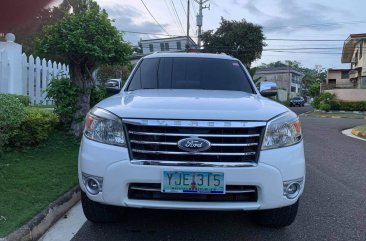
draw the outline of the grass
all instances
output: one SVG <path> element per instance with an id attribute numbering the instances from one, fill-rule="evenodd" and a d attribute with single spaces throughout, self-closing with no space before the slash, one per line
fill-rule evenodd
<path id="1" fill-rule="evenodd" d="M 0 158 L 0 178 L 1 182 L 0 189 L 0 237 L 3 237 L 25 223 L 59 197 L 78 183 L 77 176 L 77 157 L 79 145 L 79 141 L 64 132 L 58 130 L 53 132 L 48 140 L 40 146 L 20 151 L 13 151 L 4 153 Z"/>
<path id="2" fill-rule="evenodd" d="M 312 113 L 307 113 L 306 116 L 324 117 L 327 118 L 344 118 L 361 119 L 365 119 L 366 117 L 364 114 L 348 113 L 338 113 L 340 112 L 335 113 L 317 112 L 310 112 Z"/>
<path id="3" fill-rule="evenodd" d="M 363 125 L 359 126 L 353 128 L 356 129 L 356 130 L 361 132 L 366 133 L 366 125 Z"/>

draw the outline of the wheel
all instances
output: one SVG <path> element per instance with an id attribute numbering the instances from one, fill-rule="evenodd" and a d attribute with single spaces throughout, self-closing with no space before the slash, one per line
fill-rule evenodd
<path id="1" fill-rule="evenodd" d="M 290 206 L 280 208 L 276 209 L 271 209 L 267 210 L 257 211 L 254 216 L 254 221 L 259 224 L 265 226 L 276 228 L 282 228 L 291 225 L 295 219 L 297 214 L 299 204 L 299 200 L 296 203 Z"/>
<path id="2" fill-rule="evenodd" d="M 97 223 L 105 223 L 116 222 L 121 221 L 122 218 L 125 210 L 125 208 L 121 207 L 106 205 L 90 200 L 87 196 L 82 190 L 81 193 L 81 199 L 83 211 L 87 219 L 92 222 Z"/>

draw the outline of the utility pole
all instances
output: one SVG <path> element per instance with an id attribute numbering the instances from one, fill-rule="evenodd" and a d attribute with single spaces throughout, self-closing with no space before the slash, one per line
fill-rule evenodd
<path id="1" fill-rule="evenodd" d="M 197 15 L 196 21 L 198 28 L 198 47 L 200 50 L 201 46 L 201 39 L 202 31 L 203 19 L 203 15 L 202 13 L 203 9 L 210 8 L 210 5 L 206 6 L 208 5 L 203 6 L 203 4 L 207 3 L 210 0 L 195 0 L 195 2 L 199 4 L 199 13 Z"/>
<path id="2" fill-rule="evenodd" d="M 189 39 L 190 39 L 189 35 L 190 25 L 190 0 L 188 0 L 187 3 L 187 38 L 186 47 L 186 51 L 187 53 L 190 47 L 190 43 Z"/>

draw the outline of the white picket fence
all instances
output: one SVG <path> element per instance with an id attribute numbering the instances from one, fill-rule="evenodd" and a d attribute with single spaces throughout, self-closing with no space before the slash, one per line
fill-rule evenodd
<path id="1" fill-rule="evenodd" d="M 0 93 L 7 93 L 23 95 L 28 95 L 30 99 L 31 104 L 44 105 L 52 103 L 52 100 L 45 99 L 47 95 L 46 88 L 53 79 L 59 79 L 64 76 L 69 77 L 69 66 L 59 63 L 37 57 L 35 58 L 31 54 L 28 58 L 22 51 L 22 46 L 14 42 L 14 39 L 10 36 L 6 42 L 0 42 Z"/>
<path id="2" fill-rule="evenodd" d="M 42 60 L 38 57 L 34 58 L 31 54 L 28 58 L 23 52 L 22 57 L 22 73 L 24 84 L 25 89 L 24 93 L 30 97 L 31 104 L 37 104 L 43 105 L 50 104 L 50 101 L 45 99 L 47 95 L 46 90 L 48 85 L 52 79 L 59 79 L 63 76 L 68 77 L 69 75 L 69 67 L 64 64 L 53 62 L 49 60 L 43 59 Z"/>
<path id="3" fill-rule="evenodd" d="M 1 49 L 0 50 L 0 92 L 1 92 L 7 88 L 6 83 L 6 82 L 2 80 L 6 78 L 5 77 L 9 75 L 9 66 L 10 68 L 9 61 L 7 55 L 7 53 Z"/>

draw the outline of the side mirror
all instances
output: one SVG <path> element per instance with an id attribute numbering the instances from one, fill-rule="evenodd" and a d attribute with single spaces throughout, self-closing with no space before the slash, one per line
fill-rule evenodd
<path id="1" fill-rule="evenodd" d="M 117 93 L 121 90 L 122 86 L 121 80 L 119 79 L 110 79 L 112 80 L 108 80 L 105 84 L 106 91 L 109 93 L 113 93 L 113 94 Z"/>
<path id="2" fill-rule="evenodd" d="M 272 82 L 265 81 L 267 82 L 262 82 L 261 81 L 259 90 L 261 95 L 265 97 L 269 97 L 276 96 L 278 88 L 276 83 Z"/>

